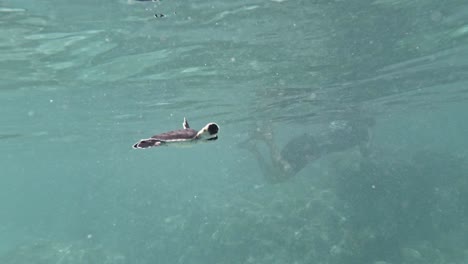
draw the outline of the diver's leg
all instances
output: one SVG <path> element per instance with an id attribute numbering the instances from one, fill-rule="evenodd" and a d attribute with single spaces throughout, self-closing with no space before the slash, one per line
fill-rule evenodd
<path id="1" fill-rule="evenodd" d="M 250 146 L 248 149 L 254 156 L 257 161 L 260 168 L 262 174 L 265 180 L 270 183 L 274 183 L 278 182 L 278 178 L 277 173 L 274 169 L 274 167 L 266 161 L 264 157 L 260 152 L 256 145 L 254 146 Z"/>
<path id="2" fill-rule="evenodd" d="M 290 178 L 295 174 L 292 169 L 291 164 L 282 157 L 281 152 L 277 144 L 275 143 L 273 130 L 269 127 L 272 130 L 265 131 L 264 135 L 265 135 L 263 139 L 269 151 L 271 163 L 273 165 L 269 168 L 273 171 L 271 176 L 275 178 L 275 182 L 280 182 L 285 181 Z"/>
<path id="3" fill-rule="evenodd" d="M 371 151 L 373 139 L 373 133 L 371 129 L 369 128 L 367 128 L 367 141 L 360 144 L 359 147 L 359 151 L 362 157 L 367 158 L 371 156 Z"/>
<path id="4" fill-rule="evenodd" d="M 264 179 L 268 182 L 275 182 L 275 177 L 272 172 L 273 172 L 271 165 L 267 162 L 258 148 L 257 144 L 251 140 L 245 140 L 247 141 L 241 143 L 240 146 L 250 152 L 254 157 L 259 167 Z"/>
<path id="5" fill-rule="evenodd" d="M 272 161 L 278 160 L 280 157 L 280 152 L 277 146 L 274 142 L 274 136 L 273 129 L 270 123 L 268 122 L 263 122 L 261 123 L 257 123 L 257 127 L 253 133 L 252 137 L 258 140 L 264 141 L 268 148 L 272 158 Z"/>
<path id="6" fill-rule="evenodd" d="M 255 157 L 257 160 L 264 176 L 267 181 L 271 183 L 276 183 L 284 181 L 291 177 L 290 168 L 291 166 L 281 156 L 280 151 L 278 147 L 274 141 L 274 136 L 273 129 L 270 123 L 257 123 L 257 127 L 254 131 L 250 133 L 250 138 L 265 142 L 268 149 L 269 155 L 269 159 L 270 163 L 265 159 L 264 155 L 262 155 L 256 145 L 250 139 L 248 145 L 245 146 Z"/>

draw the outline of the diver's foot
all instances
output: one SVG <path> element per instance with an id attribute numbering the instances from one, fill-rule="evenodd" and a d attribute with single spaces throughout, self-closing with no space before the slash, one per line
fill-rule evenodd
<path id="1" fill-rule="evenodd" d="M 260 141 L 272 141 L 273 139 L 273 134 L 270 128 L 269 127 L 265 127 L 257 126 L 255 129 L 249 132 L 249 139 L 252 139 Z"/>

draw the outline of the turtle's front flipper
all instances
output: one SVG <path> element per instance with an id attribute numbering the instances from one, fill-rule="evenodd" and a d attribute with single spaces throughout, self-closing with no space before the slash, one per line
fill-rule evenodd
<path id="1" fill-rule="evenodd" d="M 165 144 L 166 143 L 162 141 L 157 139 L 149 138 L 151 139 L 143 139 L 138 142 L 135 144 L 133 146 L 134 149 L 141 149 L 155 147 L 160 146 Z"/>
<path id="2" fill-rule="evenodd" d="M 190 127 L 185 117 L 184 116 L 183 127 L 185 129 L 191 128 Z"/>

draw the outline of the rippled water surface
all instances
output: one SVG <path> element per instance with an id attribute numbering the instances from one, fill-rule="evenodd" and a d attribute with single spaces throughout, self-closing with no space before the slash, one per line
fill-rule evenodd
<path id="1" fill-rule="evenodd" d="M 468 5 L 465 1 L 339 0 L 169 1 L 102 0 L 62 1 L 0 0 L 0 262 L 5 264 L 44 263 L 270 263 L 466 263 L 468 259 L 468 185 L 467 171 L 468 51 Z M 163 147 L 136 151 L 131 146 L 137 141 L 157 133 L 181 128 L 184 116 L 195 130 L 212 121 L 220 125 L 219 140 L 186 148 Z M 292 168 L 294 173 L 276 183 L 267 180 Z M 277 160 L 269 144 L 274 144 L 287 162 Z"/>

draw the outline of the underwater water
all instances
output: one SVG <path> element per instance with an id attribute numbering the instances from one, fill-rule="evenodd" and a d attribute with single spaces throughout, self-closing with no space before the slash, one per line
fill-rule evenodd
<path id="1" fill-rule="evenodd" d="M 468 121 L 468 5 L 467 1 L 339 0 L 167 1 L 101 0 L 62 1 L 0 0 L 0 264 L 145 263 L 334 263 L 385 264 L 406 263 L 468 263 Z M 131 149 L 134 143 L 155 134 L 181 128 L 184 116 L 195 130 L 215 121 L 220 127 L 217 141 L 180 148 Z"/>

